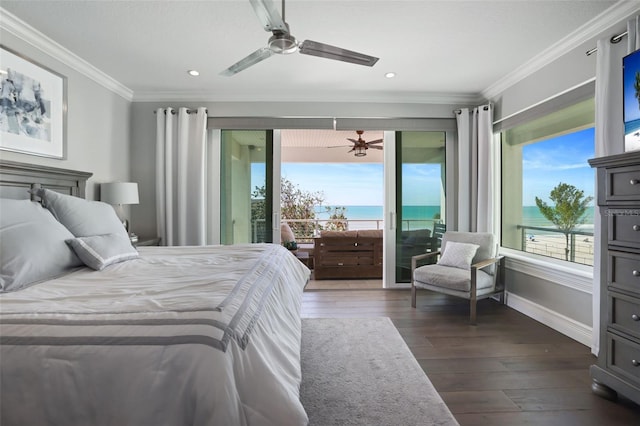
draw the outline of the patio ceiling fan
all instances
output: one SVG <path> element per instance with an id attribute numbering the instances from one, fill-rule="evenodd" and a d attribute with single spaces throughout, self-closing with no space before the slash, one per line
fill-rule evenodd
<path id="1" fill-rule="evenodd" d="M 345 145 L 329 146 L 329 148 L 345 147 L 350 146 L 352 149 L 347 152 L 355 152 L 354 155 L 358 157 L 365 156 L 366 154 L 366 150 L 371 148 L 372 149 L 382 150 L 384 147 L 377 145 L 382 143 L 384 139 L 379 139 L 368 142 L 362 139 L 363 130 L 356 130 L 357 136 L 358 134 L 358 139 L 346 138 L 354 144 L 352 145 Z"/>
<path id="2" fill-rule="evenodd" d="M 288 54 L 297 51 L 303 54 L 373 67 L 379 58 L 318 42 L 309 40 L 299 43 L 290 32 L 289 26 L 285 21 L 285 0 L 282 0 L 282 17 L 271 0 L 249 0 L 265 30 L 274 34 L 269 38 L 267 47 L 262 47 L 220 73 L 225 76 L 231 76 L 276 54 Z"/>

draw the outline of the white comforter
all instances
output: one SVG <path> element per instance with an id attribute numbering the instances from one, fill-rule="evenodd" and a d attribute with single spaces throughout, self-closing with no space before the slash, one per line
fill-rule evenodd
<path id="1" fill-rule="evenodd" d="M 39 284 L 17 292 L 0 295 L 0 425 L 10 425 L 220 425 L 307 425 L 307 416 L 299 400 L 301 323 L 300 316 L 301 295 L 310 271 L 285 249 L 274 245 L 245 245 L 240 246 L 186 247 L 143 247 L 140 259 L 111 266 L 100 272 L 83 268 L 64 277 Z"/>

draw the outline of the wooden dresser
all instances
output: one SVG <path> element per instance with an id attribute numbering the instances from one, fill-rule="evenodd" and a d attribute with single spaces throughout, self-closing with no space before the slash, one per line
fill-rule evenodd
<path id="1" fill-rule="evenodd" d="M 590 165 L 597 168 L 597 200 L 601 216 L 600 258 L 596 260 L 601 266 L 600 279 L 600 345 L 597 365 L 591 366 L 592 388 L 597 395 L 610 399 L 616 399 L 618 392 L 640 405 L 640 150 L 617 155 L 589 160 Z"/>

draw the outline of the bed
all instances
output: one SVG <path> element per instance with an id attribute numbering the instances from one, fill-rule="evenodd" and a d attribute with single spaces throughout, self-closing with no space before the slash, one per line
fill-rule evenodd
<path id="1" fill-rule="evenodd" d="M 300 372 L 301 294 L 311 272 L 285 248 L 270 244 L 204 247 L 144 247 L 127 250 L 124 260 L 89 263 L 75 250 L 76 258 L 65 272 L 14 289 L 4 274 L 13 267 L 3 260 L 3 293 L 0 293 L 0 425 L 63 424 L 65 425 L 307 425 L 307 417 L 299 399 Z M 6 209 L 18 202 L 43 215 L 58 197 L 68 202 L 72 195 L 83 197 L 88 173 L 0 162 L 0 196 Z M 89 250 L 111 250 L 116 240 L 104 240 L 105 234 L 83 235 L 83 224 L 76 228 L 60 211 L 50 210 L 56 221 L 73 231 L 66 248 L 77 250 L 71 241 L 89 244 Z M 3 237 L 2 257 L 14 256 L 6 247 L 11 238 Z M 73 196 L 72 202 L 94 203 Z M 74 215 L 79 210 L 76 206 L 67 214 Z"/>

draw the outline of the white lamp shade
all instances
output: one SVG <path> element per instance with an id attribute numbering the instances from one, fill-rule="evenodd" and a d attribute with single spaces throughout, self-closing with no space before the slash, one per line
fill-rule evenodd
<path id="1" fill-rule="evenodd" d="M 117 204 L 139 204 L 138 184 L 133 182 L 114 182 L 112 183 L 105 183 L 101 184 L 101 201 L 114 205 Z"/>

